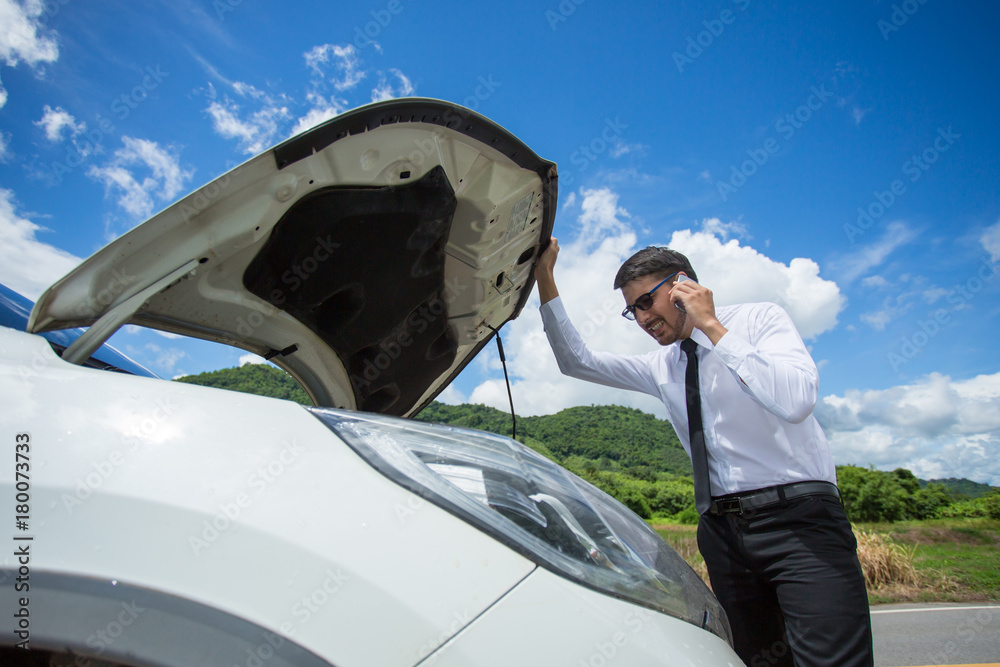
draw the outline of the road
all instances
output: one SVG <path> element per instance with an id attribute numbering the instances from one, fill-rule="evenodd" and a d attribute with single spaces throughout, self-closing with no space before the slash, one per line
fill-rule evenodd
<path id="1" fill-rule="evenodd" d="M 1000 605 L 987 603 L 977 604 L 908 604 L 880 605 L 872 608 L 872 617 L 876 667 L 900 667 L 937 665 L 960 666 L 970 665 L 1000 667 Z"/>

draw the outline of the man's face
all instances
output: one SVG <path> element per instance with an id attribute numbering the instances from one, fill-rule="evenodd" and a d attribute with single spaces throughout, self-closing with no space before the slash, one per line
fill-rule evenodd
<path id="1" fill-rule="evenodd" d="M 661 345 L 669 345 L 679 340 L 688 338 L 693 327 L 689 322 L 686 314 L 675 307 L 669 297 L 670 290 L 676 281 L 676 276 L 652 292 L 653 304 L 646 310 L 635 309 L 636 323 Z M 634 279 L 623 286 L 621 291 L 627 306 L 631 306 L 642 295 L 650 291 L 662 280 L 662 276 L 650 275 Z"/>

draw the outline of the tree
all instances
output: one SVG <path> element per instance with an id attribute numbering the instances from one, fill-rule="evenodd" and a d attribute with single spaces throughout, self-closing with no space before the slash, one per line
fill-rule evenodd
<path id="1" fill-rule="evenodd" d="M 913 493 L 910 502 L 910 514 L 911 518 L 923 520 L 936 517 L 940 509 L 946 507 L 952 503 L 952 497 L 947 488 L 943 484 L 931 483 Z"/>
<path id="2" fill-rule="evenodd" d="M 917 493 L 920 489 L 920 482 L 910 470 L 902 468 L 896 468 L 892 473 L 901 487 L 910 495 Z"/>
<path id="3" fill-rule="evenodd" d="M 907 518 L 907 504 L 908 494 L 896 475 L 876 470 L 872 468 L 867 469 L 855 466 L 843 466 L 837 468 L 838 484 L 848 516 L 851 521 L 880 522 L 891 522 Z"/>

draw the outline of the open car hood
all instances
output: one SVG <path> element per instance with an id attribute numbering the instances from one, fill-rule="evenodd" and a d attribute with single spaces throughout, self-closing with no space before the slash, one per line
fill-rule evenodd
<path id="1" fill-rule="evenodd" d="M 342 114 L 261 154 L 168 207 L 93 255 L 39 297 L 27 326 L 33 332 L 84 326 L 90 327 L 62 356 L 78 364 L 122 325 L 133 324 L 228 344 L 263 356 L 293 375 L 318 405 L 406 416 L 416 413 L 442 391 L 503 324 L 518 315 L 532 290 L 534 264 L 553 227 L 557 196 L 557 170 L 503 128 L 467 109 L 441 101 L 411 98 L 373 104 Z"/>

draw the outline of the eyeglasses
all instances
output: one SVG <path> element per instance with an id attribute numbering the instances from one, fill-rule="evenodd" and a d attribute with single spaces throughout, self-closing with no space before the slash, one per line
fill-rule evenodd
<path id="1" fill-rule="evenodd" d="M 659 283 L 648 292 L 639 296 L 631 306 L 626 306 L 620 315 L 629 320 L 636 320 L 635 310 L 647 311 L 653 305 L 654 301 L 653 294 L 658 288 L 666 283 L 680 272 L 675 272 Z"/>

